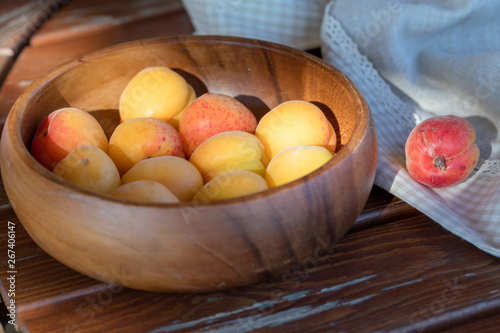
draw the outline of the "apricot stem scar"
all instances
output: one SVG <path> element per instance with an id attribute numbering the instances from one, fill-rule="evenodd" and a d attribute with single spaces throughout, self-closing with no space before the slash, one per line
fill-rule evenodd
<path id="1" fill-rule="evenodd" d="M 443 157 L 435 157 L 433 161 L 434 166 L 439 169 L 443 171 L 447 170 L 446 169 L 446 165 L 445 160 Z"/>

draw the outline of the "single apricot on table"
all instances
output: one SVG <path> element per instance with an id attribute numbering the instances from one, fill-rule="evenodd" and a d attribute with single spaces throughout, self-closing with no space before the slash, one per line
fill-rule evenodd
<path id="1" fill-rule="evenodd" d="M 440 188 L 453 186 L 462 182 L 471 174 L 479 159 L 479 148 L 475 142 L 476 138 L 475 130 L 467 120 L 457 116 L 449 115 L 429 118 L 423 121 L 414 128 L 407 139 L 405 146 L 406 162 L 407 169 L 411 177 L 420 183 L 433 188 Z"/>
<path id="2" fill-rule="evenodd" d="M 309 102 L 300 100 L 292 100 L 280 104 L 271 110 L 260 119 L 255 134 L 265 146 L 267 157 L 270 160 L 279 152 L 287 148 L 300 145 L 313 145 L 326 147 L 332 139 L 331 130 L 333 128 L 323 112 L 315 105 Z"/>
<path id="3" fill-rule="evenodd" d="M 109 139 L 109 155 L 115 163 L 119 171 L 122 175 L 139 162 L 150 157 L 165 156 L 178 156 L 183 157 L 182 142 L 177 131 L 172 126 L 165 122 L 154 118 L 135 118 L 119 124 Z"/>
<path id="4" fill-rule="evenodd" d="M 106 194 L 111 192 L 116 188 L 121 185 L 120 175 L 115 165 L 109 156 L 99 148 L 91 145 L 83 145 L 75 148 L 53 168 L 53 173 L 62 178 L 79 186 L 94 192 Z"/>
<path id="5" fill-rule="evenodd" d="M 189 160 L 193 165 L 195 165 L 202 175 L 205 183 L 219 175 L 226 172 L 238 170 L 247 170 L 263 176 L 268 163 L 263 144 L 260 141 L 255 135 L 247 132 L 239 131 L 230 131 L 217 134 L 207 139 L 198 146 L 192 154 Z"/>
<path id="6" fill-rule="evenodd" d="M 334 155 L 324 147 L 318 146 L 312 146 L 302 145 L 287 148 L 277 153 L 273 159 L 270 162 L 266 170 L 265 178 L 270 188 L 286 184 L 307 175 L 319 168 L 329 161 Z"/>
<path id="7" fill-rule="evenodd" d="M 150 180 L 158 182 L 165 186 L 181 201 L 190 201 L 203 185 L 203 180 L 201 175 L 194 165 L 185 159 L 180 157 L 168 156 L 162 156 L 146 159 L 141 161 L 135 165 L 126 173 L 122 177 L 122 184 L 126 184 L 138 180 Z"/>
<path id="8" fill-rule="evenodd" d="M 122 122 L 132 119 L 149 117 L 162 120 L 167 121 L 175 116 L 185 108 L 189 101 L 190 92 L 188 84 L 183 77 L 168 67 L 161 66 L 149 67 L 142 70 L 131 79 L 120 96 L 119 105 L 119 109 L 120 117 Z"/>
<path id="9" fill-rule="evenodd" d="M 66 157 L 70 151 L 79 146 L 84 145 L 93 145 L 100 148 L 104 152 L 108 152 L 108 141 L 105 133 L 98 121 L 89 113 L 76 108 L 67 107 L 53 111 L 42 122 L 37 129 L 33 138 L 31 148 L 31 153 L 35 159 L 48 169 L 52 171 L 56 164 Z"/>
<path id="10" fill-rule="evenodd" d="M 243 104 L 233 97 L 224 94 L 214 93 L 205 93 L 190 103 L 184 111 L 179 124 L 179 133 L 183 143 L 184 153 L 188 159 L 194 150 L 205 140 L 214 135 L 222 132 L 231 131 L 245 131 L 253 134 L 257 125 L 257 121 L 253 113 Z"/>

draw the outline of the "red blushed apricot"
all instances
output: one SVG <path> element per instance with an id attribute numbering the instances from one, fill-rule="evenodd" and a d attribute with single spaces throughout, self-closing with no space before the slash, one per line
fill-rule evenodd
<path id="1" fill-rule="evenodd" d="M 108 151 L 108 141 L 103 129 L 97 120 L 90 113 L 74 108 L 67 107 L 54 111 L 45 118 L 39 126 L 33 138 L 31 148 L 31 153 L 36 160 L 48 169 L 52 171 L 56 164 L 66 157 L 70 151 L 79 146 L 86 145 L 90 145 L 95 146 L 106 152 Z"/>
<path id="2" fill-rule="evenodd" d="M 422 122 L 413 129 L 408 138 L 405 146 L 406 162 L 407 169 L 411 177 L 417 181 L 432 188 L 442 188 L 457 185 L 466 179 L 471 173 L 479 160 L 479 147 L 475 144 L 476 136 L 473 126 L 466 120 L 457 116 L 450 115 L 430 118 Z"/>
<path id="3" fill-rule="evenodd" d="M 242 131 L 254 134 L 257 126 L 257 121 L 253 113 L 247 107 L 231 96 L 217 93 L 205 93 L 190 103 L 184 111 L 179 124 L 179 133 L 183 143 L 183 150 L 188 159 L 194 150 L 205 140 L 216 134 L 229 131 Z"/>
<path id="4" fill-rule="evenodd" d="M 116 165 L 121 175 L 125 174 L 129 170 L 136 164 L 141 161 L 150 157 L 167 156 L 173 156 L 184 157 L 182 150 L 182 143 L 178 133 L 171 125 L 161 120 L 153 118 L 134 118 L 121 123 L 115 130 L 109 140 L 109 155 Z"/>

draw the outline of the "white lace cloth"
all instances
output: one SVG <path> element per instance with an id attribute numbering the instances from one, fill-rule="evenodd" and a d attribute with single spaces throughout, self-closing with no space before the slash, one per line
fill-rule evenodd
<path id="1" fill-rule="evenodd" d="M 492 255 L 500 256 L 500 121 L 500 21 L 497 15 L 500 11 L 500 2 L 467 0 L 459 1 L 356 0 L 307 1 L 299 0 L 273 0 L 265 1 L 219 0 L 213 1 L 183 0 L 199 34 L 237 35 L 268 40 L 304 49 L 321 46 L 324 60 L 339 68 L 352 79 L 363 93 L 374 115 L 379 141 L 379 156 L 375 183 L 413 206 L 453 233 Z M 416 183 L 406 172 L 404 145 L 411 130 L 422 120 L 433 115 L 454 114 L 468 119 L 476 130 L 481 159 L 473 174 L 464 182 L 454 187 L 442 189 L 432 189 Z"/>

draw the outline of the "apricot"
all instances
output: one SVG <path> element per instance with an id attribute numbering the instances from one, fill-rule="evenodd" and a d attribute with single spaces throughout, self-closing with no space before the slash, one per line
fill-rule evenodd
<path id="1" fill-rule="evenodd" d="M 334 156 L 327 148 L 320 146 L 312 146 L 302 145 L 287 148 L 277 153 L 273 159 L 270 162 L 266 170 L 265 177 L 267 183 L 270 188 L 276 187 L 293 181 L 302 177 L 314 171 L 322 166 L 330 160 Z"/>
<path id="2" fill-rule="evenodd" d="M 33 157 L 45 167 L 52 171 L 56 164 L 66 157 L 70 151 L 79 146 L 84 145 L 93 145 L 98 147 L 106 153 L 108 150 L 108 140 L 99 122 L 89 113 L 76 108 L 67 107 L 53 111 L 42 122 L 37 129 L 32 141 L 31 150 Z"/>
<path id="3" fill-rule="evenodd" d="M 103 151 L 99 148 L 91 145 L 83 145 L 75 148 L 53 168 L 53 173 L 66 180 L 91 191 L 101 193 L 110 193 L 121 184 L 120 176 L 116 167 L 110 157 Z"/>
<path id="4" fill-rule="evenodd" d="M 185 159 L 180 157 L 168 156 L 163 156 L 146 159 L 140 162 L 135 165 L 126 173 L 122 177 L 122 183 L 125 184 L 138 180 L 149 180 L 156 181 L 164 185 L 181 201 L 190 201 L 196 193 L 200 190 L 203 185 L 203 180 L 201 175 L 194 165 Z"/>
<path id="5" fill-rule="evenodd" d="M 326 146 L 332 137 L 330 131 L 331 125 L 322 111 L 315 105 L 306 101 L 294 100 L 281 103 L 266 114 L 259 121 L 255 134 L 265 146 L 267 156 L 270 161 L 278 152 L 290 147 L 301 145 L 309 145 Z"/>
<path id="6" fill-rule="evenodd" d="M 325 147 L 326 148 L 333 154 L 334 154 L 337 147 L 337 141 L 336 132 L 331 123 L 329 121 L 330 136 L 328 141 Z"/>
<path id="7" fill-rule="evenodd" d="M 146 68 L 135 75 L 129 82 L 121 94 L 119 102 L 119 110 L 121 121 L 125 121 L 136 118 L 141 118 L 150 117 L 166 121 L 175 116 L 185 108 L 188 103 L 190 94 L 188 85 L 183 77 L 168 67 L 159 66 Z"/>
<path id="8" fill-rule="evenodd" d="M 253 113 L 244 105 L 234 98 L 225 94 L 211 93 L 205 93 L 189 104 L 180 120 L 179 127 L 179 133 L 183 142 L 183 147 L 186 157 L 189 158 L 194 150 L 206 139 L 216 134 L 227 131 L 245 131 L 253 134 L 257 125 L 257 121 Z"/>
<path id="9" fill-rule="evenodd" d="M 179 130 L 179 126 L 180 120 L 183 114 L 188 105 L 197 98 L 196 92 L 192 86 L 188 84 L 189 91 L 189 95 L 188 102 L 186 106 L 183 110 L 173 117 L 167 121 L 170 125 L 171 125 L 177 130 Z"/>
<path id="10" fill-rule="evenodd" d="M 138 180 L 119 186 L 111 192 L 112 196 L 119 198 L 141 202 L 162 203 L 179 203 L 179 200 L 167 187 L 160 183 L 149 180 Z"/>
<path id="11" fill-rule="evenodd" d="M 217 134 L 207 139 L 198 146 L 192 154 L 189 160 L 200 171 L 205 183 L 223 173 L 236 170 L 247 170 L 263 176 L 268 163 L 267 157 L 265 153 L 264 146 L 256 136 L 250 133 L 241 131 L 230 131 Z"/>
<path id="12" fill-rule="evenodd" d="M 182 150 L 182 142 L 177 131 L 170 125 L 163 121 L 152 118 L 135 118 L 124 122 L 117 126 L 110 138 L 109 145 L 109 155 L 115 163 L 119 171 L 122 175 L 137 163 L 150 157 L 163 156 L 184 156 Z"/>
<path id="13" fill-rule="evenodd" d="M 420 183 L 433 188 L 442 188 L 456 185 L 462 182 L 471 174 L 479 159 L 479 148 L 475 142 L 476 134 L 471 124 L 463 118 L 457 116 L 450 115 L 446 116 L 436 116 L 423 121 L 414 128 L 407 139 L 405 147 L 406 163 L 407 169 L 411 177 Z"/>
<path id="14" fill-rule="evenodd" d="M 239 197 L 259 192 L 268 189 L 267 183 L 262 176 L 256 174 L 256 173 L 244 170 L 236 170 L 221 174 L 210 181 L 203 186 L 193 199 L 194 202 L 203 202 L 219 200 Z"/>

